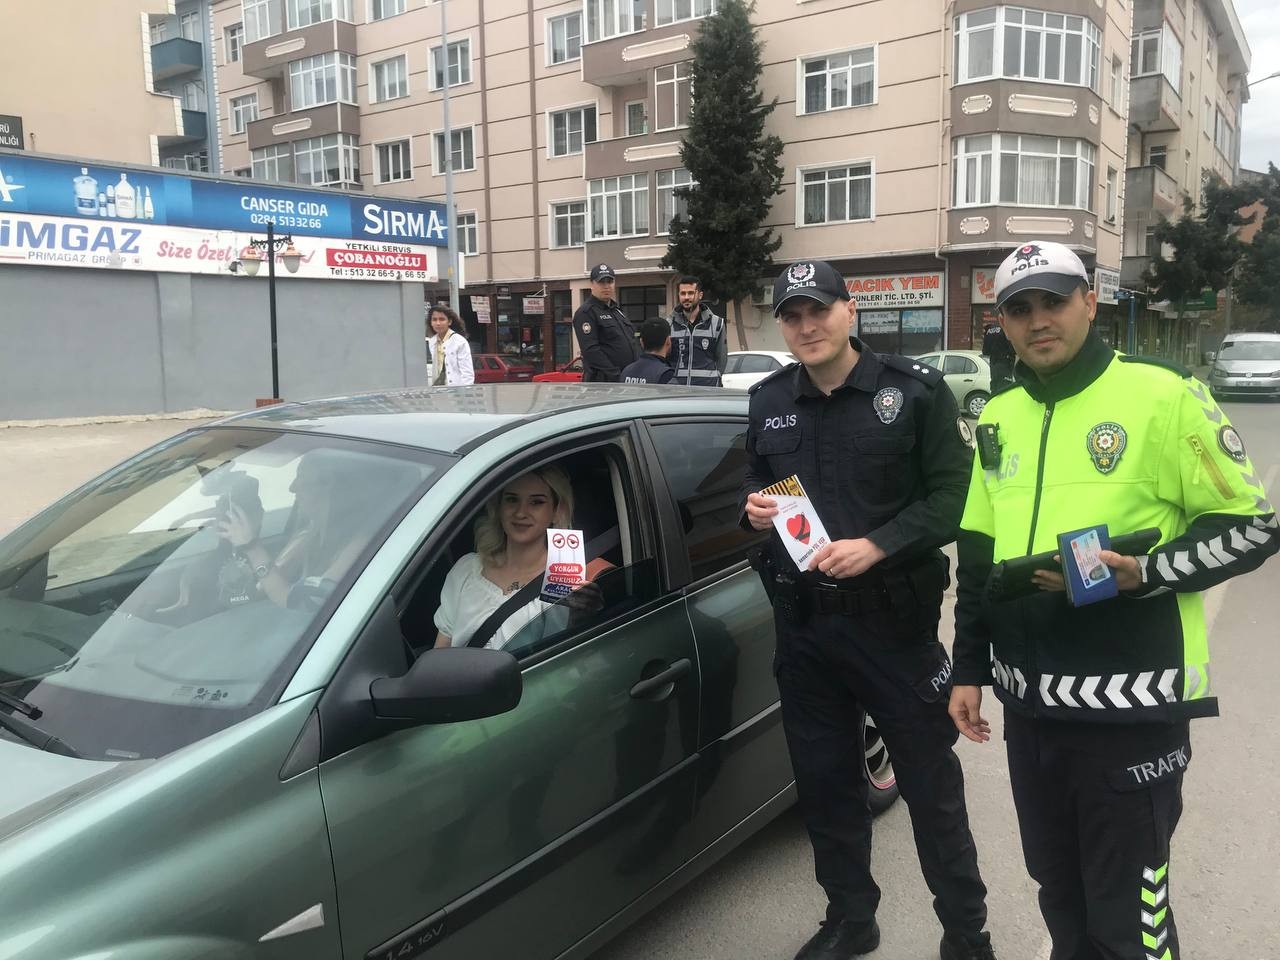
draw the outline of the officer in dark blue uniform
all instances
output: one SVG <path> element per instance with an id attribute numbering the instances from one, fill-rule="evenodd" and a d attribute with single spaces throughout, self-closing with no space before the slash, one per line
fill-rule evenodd
<path id="1" fill-rule="evenodd" d="M 616 301 L 616 280 L 614 270 L 608 264 L 597 264 L 590 272 L 592 293 L 574 314 L 573 323 L 583 362 L 583 382 L 620 382 L 622 368 L 637 359 L 639 352 L 634 326 Z"/>
<path id="2" fill-rule="evenodd" d="M 788 349 L 800 360 L 753 386 L 751 393 L 742 522 L 758 530 L 773 530 L 778 502 L 758 491 L 795 474 L 831 540 L 800 571 L 776 532 L 760 571 L 773 600 L 778 641 L 776 668 L 783 718 L 802 810 L 813 846 L 817 879 L 828 895 L 827 919 L 796 960 L 841 960 L 873 951 L 881 939 L 875 916 L 881 894 L 870 873 L 871 821 L 860 734 L 864 711 L 872 717 L 891 755 L 901 795 L 909 807 L 920 863 L 944 931 L 941 960 L 994 960 L 986 924 L 985 894 L 965 806 L 961 767 L 953 749 L 958 734 L 947 713 L 952 664 L 936 635 L 944 589 L 949 581 L 948 561 L 938 547 L 956 538 L 971 466 L 970 435 L 939 370 L 897 355 L 877 355 L 851 335 L 855 312 L 841 274 L 824 262 L 792 263 L 774 283 L 774 310 Z"/>
<path id="3" fill-rule="evenodd" d="M 666 384 L 672 381 L 676 372 L 669 361 L 672 346 L 671 329 L 667 321 L 657 320 L 650 320 L 642 324 L 640 330 L 640 337 L 644 352 L 640 358 L 623 368 L 622 373 L 622 382 L 630 384 Z"/>

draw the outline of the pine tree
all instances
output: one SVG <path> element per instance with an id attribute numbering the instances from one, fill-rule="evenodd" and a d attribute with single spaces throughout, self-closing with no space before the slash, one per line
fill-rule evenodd
<path id="1" fill-rule="evenodd" d="M 766 131 L 766 121 L 778 101 L 765 102 L 759 85 L 762 68 L 761 45 L 749 18 L 755 7 L 740 0 L 720 0 L 717 12 L 703 21 L 699 37 L 694 41 L 691 74 L 693 99 L 689 124 L 680 156 L 695 185 L 676 192 L 687 201 L 688 220 L 678 216 L 670 225 L 670 247 L 661 264 L 698 277 L 709 295 L 734 304 L 739 343 L 746 346 L 740 301 L 757 295 L 781 241 L 765 224 L 773 197 L 780 193 L 782 140 Z"/>

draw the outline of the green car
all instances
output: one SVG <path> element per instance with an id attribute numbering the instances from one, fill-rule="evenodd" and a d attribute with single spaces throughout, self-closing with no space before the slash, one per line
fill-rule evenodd
<path id="1" fill-rule="evenodd" d="M 231 957 L 372 960 L 583 957 L 782 812 L 795 798 L 773 673 L 773 616 L 749 557 L 762 540 L 737 525 L 747 406 L 745 393 L 594 385 L 534 384 L 439 389 L 287 405 L 231 418 L 160 444 L 80 488 L 0 541 L 0 959 L 20 960 L 220 960 Z M 459 647 L 441 629 L 442 596 L 477 548 L 478 524 L 516 478 L 552 465 L 571 481 L 572 521 L 599 572 L 574 603 L 538 603 L 517 622 L 490 614 Z M 876 807 L 896 796 L 890 762 L 872 728 L 865 745 Z"/>

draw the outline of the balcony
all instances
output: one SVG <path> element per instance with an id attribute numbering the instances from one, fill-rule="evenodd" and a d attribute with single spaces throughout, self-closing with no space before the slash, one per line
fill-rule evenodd
<path id="1" fill-rule="evenodd" d="M 1174 178 L 1157 166 L 1128 167 L 1125 174 L 1125 208 L 1127 217 L 1142 212 L 1152 212 L 1172 216 L 1179 212 L 1181 194 Z"/>
<path id="2" fill-rule="evenodd" d="M 585 148 L 584 165 L 584 178 L 589 180 L 635 173 L 647 173 L 681 166 L 680 153 L 684 129 L 676 129 L 629 137 L 620 137 L 588 143 Z"/>
<path id="3" fill-rule="evenodd" d="M 1145 133 L 1174 131 L 1181 127 L 1182 107 L 1180 96 L 1162 74 L 1134 77 L 1130 82 L 1129 120 L 1134 127 Z"/>
<path id="4" fill-rule="evenodd" d="M 245 44 L 242 54 L 242 65 L 244 74 L 265 79 L 284 77 L 289 62 L 320 54 L 337 51 L 355 55 L 357 51 L 356 28 L 354 24 L 339 20 L 318 23 L 294 30 L 288 30 L 268 38 Z"/>
<path id="5" fill-rule="evenodd" d="M 346 133 L 359 137 L 361 129 L 359 107 L 343 103 L 335 103 L 249 122 L 247 126 L 248 149 L 253 150 L 281 143 L 288 143 L 301 139 L 339 133 Z"/>
<path id="6" fill-rule="evenodd" d="M 616 87 L 651 81 L 652 70 L 656 67 L 691 59 L 690 46 L 699 29 L 700 20 L 692 20 L 620 35 L 582 45 L 582 77 L 585 82 L 601 87 Z"/>
<path id="7" fill-rule="evenodd" d="M 990 80 L 960 84 L 951 89 L 951 110 L 953 130 L 956 136 L 977 135 L 1000 131 L 1082 139 L 1098 145 L 1102 101 L 1098 94 L 1089 88 L 1076 85 L 999 78 Z"/>
<path id="8" fill-rule="evenodd" d="M 159 146 L 166 148 L 175 147 L 208 139 L 208 122 L 206 112 L 182 108 L 180 111 L 182 123 L 182 129 L 175 134 L 158 136 Z"/>
<path id="9" fill-rule="evenodd" d="M 176 37 L 151 45 L 152 73 L 153 79 L 158 82 L 189 73 L 200 72 L 203 68 L 203 48 L 202 43 L 180 37 Z"/>
<path id="10" fill-rule="evenodd" d="M 1096 246 L 1096 213 L 1076 208 L 1041 208 L 1005 205 L 993 205 L 982 207 L 951 208 L 948 212 L 948 244 L 955 249 L 992 246 L 1011 247 L 1037 239 L 1052 240 L 1072 247 L 1093 250 Z"/>

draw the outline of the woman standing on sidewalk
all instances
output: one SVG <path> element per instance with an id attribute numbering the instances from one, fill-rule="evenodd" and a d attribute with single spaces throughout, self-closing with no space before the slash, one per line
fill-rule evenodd
<path id="1" fill-rule="evenodd" d="M 465 336 L 462 322 L 457 313 L 447 306 L 438 305 L 431 308 L 429 316 L 429 324 L 435 335 L 428 337 L 428 383 L 432 386 L 470 385 L 475 381 L 470 346 Z"/>

